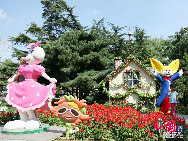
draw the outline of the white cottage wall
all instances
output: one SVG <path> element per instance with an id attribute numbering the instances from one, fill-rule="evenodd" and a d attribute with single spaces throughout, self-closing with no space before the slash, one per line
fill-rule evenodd
<path id="1" fill-rule="evenodd" d="M 123 73 L 126 72 L 126 68 L 128 70 L 132 69 L 136 69 L 140 71 L 141 75 L 141 80 L 144 84 L 145 85 L 149 85 L 149 83 L 153 83 L 153 86 L 149 87 L 141 87 L 140 90 L 143 94 L 144 93 L 151 92 L 149 93 L 154 94 L 156 91 L 156 83 L 157 82 L 153 81 L 153 77 L 149 76 L 141 67 L 132 61 L 130 61 L 130 63 L 123 68 L 121 70 L 109 83 L 109 92 L 110 94 L 114 94 L 118 93 L 123 94 L 127 91 L 126 90 L 124 87 L 124 80 Z M 138 105 L 138 95 L 136 94 L 132 94 L 128 96 L 127 99 L 128 102 L 131 103 Z M 118 87 L 116 86 L 114 86 L 114 84 L 118 85 Z"/>

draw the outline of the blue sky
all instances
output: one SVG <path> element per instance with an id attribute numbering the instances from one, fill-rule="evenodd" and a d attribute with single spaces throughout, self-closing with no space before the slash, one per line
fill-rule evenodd
<path id="1" fill-rule="evenodd" d="M 83 26 L 91 26 L 93 22 L 93 19 L 98 21 L 103 17 L 107 23 L 108 22 L 115 24 L 117 26 L 129 26 L 132 31 L 134 31 L 133 27 L 137 26 L 141 28 L 144 28 L 147 34 L 146 35 L 153 37 L 151 38 L 160 37 L 167 39 L 169 35 L 173 35 L 183 27 L 188 26 L 188 0 L 66 0 L 67 4 L 72 7 L 75 6 L 74 13 L 77 16 L 79 16 L 78 19 Z M 28 28 L 28 25 L 32 22 L 37 23 L 39 27 L 43 24 L 42 13 L 42 5 L 39 0 L 0 0 L 0 38 L 3 38 L 3 40 L 8 40 L 9 37 L 15 37 L 21 33 L 25 33 L 24 30 Z M 124 30 L 128 33 L 128 28 Z M 25 48 L 20 46 L 21 49 Z"/>

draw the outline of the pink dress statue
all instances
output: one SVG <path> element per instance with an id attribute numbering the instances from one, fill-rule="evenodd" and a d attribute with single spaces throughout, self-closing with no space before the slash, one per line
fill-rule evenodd
<path id="1" fill-rule="evenodd" d="M 34 110 L 43 106 L 43 107 L 47 107 L 47 101 L 49 93 L 51 93 L 55 94 L 55 87 L 56 87 L 54 83 L 50 83 L 49 85 L 45 86 L 37 82 L 37 78 L 45 72 L 45 68 L 43 66 L 39 65 L 21 65 L 20 67 L 19 65 L 18 72 L 23 75 L 24 75 L 25 79 L 26 80 L 18 83 L 13 82 L 9 84 L 8 83 L 7 90 L 8 88 L 8 93 L 5 100 L 6 100 L 6 102 L 21 111 L 24 112 L 28 110 Z M 46 101 L 46 105 L 45 103 Z"/>
<path id="2" fill-rule="evenodd" d="M 39 119 L 38 116 L 37 109 L 40 108 L 44 108 L 49 109 L 48 106 L 48 100 L 51 101 L 54 97 L 56 87 L 55 83 L 58 81 L 54 78 L 49 77 L 45 72 L 45 68 L 43 66 L 39 65 L 44 59 L 45 55 L 43 48 L 39 47 L 39 46 L 41 42 L 40 41 L 35 44 L 36 43 L 32 43 L 27 46 L 27 49 L 30 49 L 29 53 L 24 59 L 28 65 L 24 64 L 24 65 L 19 66 L 17 73 L 12 77 L 8 79 L 8 86 L 7 84 L 8 93 L 5 100 L 9 104 L 18 109 L 19 114 L 20 116 L 20 120 L 16 120 L 7 122 L 4 126 L 4 129 L 10 131 L 17 131 L 17 129 L 30 130 L 32 130 L 39 129 L 41 124 Z M 50 84 L 46 86 L 41 84 L 37 82 L 37 77 L 41 76 L 50 81 Z M 17 79 L 21 74 L 25 77 L 25 81 L 23 81 L 18 83 L 12 82 Z"/>

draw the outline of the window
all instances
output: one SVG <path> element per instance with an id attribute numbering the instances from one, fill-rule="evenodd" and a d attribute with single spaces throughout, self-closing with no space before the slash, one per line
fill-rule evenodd
<path id="1" fill-rule="evenodd" d="M 125 78 L 126 76 L 125 81 L 126 81 L 125 84 L 130 87 L 134 87 L 137 86 L 138 88 L 139 84 L 139 79 L 140 75 L 139 77 L 139 72 L 125 72 Z"/>

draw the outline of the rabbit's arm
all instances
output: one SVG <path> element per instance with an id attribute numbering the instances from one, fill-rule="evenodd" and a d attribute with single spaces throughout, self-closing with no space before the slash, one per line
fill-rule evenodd
<path id="1" fill-rule="evenodd" d="M 8 79 L 8 83 L 10 83 L 14 81 L 20 74 L 18 71 L 13 77 Z"/>
<path id="2" fill-rule="evenodd" d="M 46 73 L 42 73 L 42 76 L 46 79 L 53 83 L 57 83 L 57 80 L 54 78 L 50 78 Z"/>

